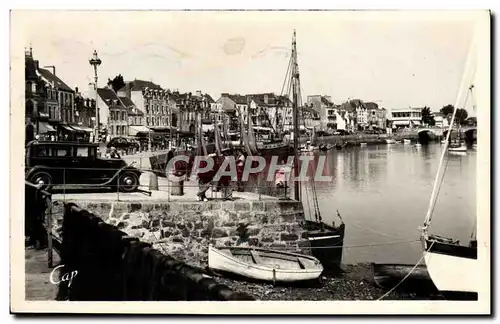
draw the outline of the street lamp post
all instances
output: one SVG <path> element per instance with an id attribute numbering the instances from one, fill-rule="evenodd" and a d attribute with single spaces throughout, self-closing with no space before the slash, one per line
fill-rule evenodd
<path id="1" fill-rule="evenodd" d="M 97 68 L 102 62 L 100 58 L 99 58 L 96 50 L 95 49 L 92 57 L 89 61 L 90 65 L 94 67 L 95 81 L 94 85 L 95 87 L 95 120 L 94 139 L 96 143 L 98 142 L 98 138 L 99 118 L 98 97 L 98 91 L 97 93 L 98 87 L 98 81 Z"/>

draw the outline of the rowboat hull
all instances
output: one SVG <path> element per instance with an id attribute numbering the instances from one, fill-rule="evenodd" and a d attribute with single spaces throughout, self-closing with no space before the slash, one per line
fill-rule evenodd
<path id="1" fill-rule="evenodd" d="M 413 264 L 382 264 L 372 263 L 373 281 L 374 285 L 383 289 L 391 289 L 399 284 L 398 289 L 409 291 L 430 292 L 438 292 L 430 277 L 425 265 L 418 265 L 415 269 Z"/>
<path id="2" fill-rule="evenodd" d="M 209 245 L 208 260 L 209 268 L 216 270 L 230 273 L 255 280 L 274 282 L 292 282 L 314 280 L 320 276 L 324 268 L 317 259 L 311 256 L 259 248 L 233 247 L 216 248 Z"/>
<path id="3" fill-rule="evenodd" d="M 431 238 L 424 241 L 424 258 L 427 270 L 434 284 L 439 291 L 446 292 L 476 292 L 481 280 L 480 271 L 477 259 L 477 248 L 473 247 L 462 246 L 457 244 L 452 244 Z"/>
<path id="4" fill-rule="evenodd" d="M 449 147 L 448 150 L 450 152 L 465 152 L 467 151 L 467 147 L 464 145 L 460 145 L 462 146 L 454 147 Z"/>
<path id="5" fill-rule="evenodd" d="M 386 144 L 394 144 L 397 142 L 393 139 L 386 139 Z"/>

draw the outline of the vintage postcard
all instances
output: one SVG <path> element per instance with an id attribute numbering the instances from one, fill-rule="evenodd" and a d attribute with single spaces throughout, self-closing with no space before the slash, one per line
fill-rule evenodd
<path id="1" fill-rule="evenodd" d="M 24 313 L 301 314 L 485 314 L 491 313 L 490 158 L 490 11 L 462 11 L 20 11 L 11 11 L 10 65 L 11 135 L 11 246 L 11 312 Z"/>

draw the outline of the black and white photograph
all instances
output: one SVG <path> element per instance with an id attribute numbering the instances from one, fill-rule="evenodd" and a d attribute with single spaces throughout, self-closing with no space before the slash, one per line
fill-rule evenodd
<path id="1" fill-rule="evenodd" d="M 10 26 L 11 206 L 18 206 L 11 213 L 11 312 L 211 314 L 487 314 L 491 313 L 490 157 L 491 73 L 490 14 L 489 10 L 435 11 L 396 11 L 160 10 L 140 11 L 12 10 Z"/>

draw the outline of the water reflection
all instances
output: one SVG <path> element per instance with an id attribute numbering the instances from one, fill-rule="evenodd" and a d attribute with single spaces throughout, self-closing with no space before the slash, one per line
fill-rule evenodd
<path id="1" fill-rule="evenodd" d="M 323 219 L 328 222 L 336 221 L 336 209 L 340 211 L 346 223 L 346 245 L 364 245 L 385 243 L 402 239 L 419 240 L 419 229 L 423 222 L 429 201 L 442 147 L 440 144 L 431 144 L 418 149 L 411 145 L 395 144 L 350 148 L 314 153 L 314 161 L 309 168 L 308 174 L 314 175 L 319 156 L 326 155 L 326 159 L 323 174 L 333 176 L 332 181 L 316 183 L 319 204 Z M 447 155 L 446 173 L 435 208 L 431 232 L 456 238 L 464 242 L 468 241 L 473 227 L 476 213 L 476 151 L 470 150 L 464 155 Z M 370 247 L 348 248 L 344 251 L 344 262 L 382 262 L 405 263 L 417 262 L 421 255 L 421 246 L 419 242 L 402 244 L 384 245 Z M 311 198 L 310 183 L 302 190 Z M 307 210 L 307 202 L 303 206 Z"/>

